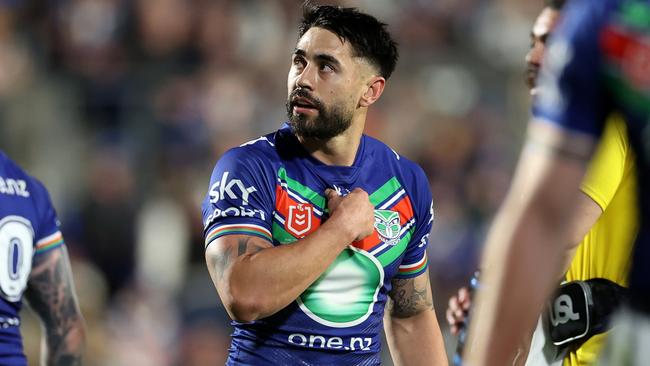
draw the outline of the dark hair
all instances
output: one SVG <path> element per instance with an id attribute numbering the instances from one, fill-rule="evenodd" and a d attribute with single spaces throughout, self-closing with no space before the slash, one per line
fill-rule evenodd
<path id="1" fill-rule="evenodd" d="M 558 10 L 558 11 L 562 9 L 565 4 L 566 0 L 546 0 L 546 6 L 552 8 L 550 9 Z"/>
<path id="2" fill-rule="evenodd" d="M 303 17 L 299 27 L 299 38 L 303 36 L 310 28 L 315 27 L 323 28 L 332 32 L 345 41 L 349 41 L 357 57 L 365 58 L 378 69 L 380 75 L 388 79 L 394 70 L 398 57 L 397 44 L 391 37 L 384 24 L 372 16 L 361 12 L 354 8 L 347 8 L 323 5 L 315 6 L 305 3 Z"/>

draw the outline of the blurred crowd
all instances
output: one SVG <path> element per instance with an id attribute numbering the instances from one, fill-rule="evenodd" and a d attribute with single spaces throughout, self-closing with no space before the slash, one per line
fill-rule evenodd
<path id="1" fill-rule="evenodd" d="M 88 322 L 89 340 L 86 365 L 195 366 L 222 364 L 228 349 L 229 323 L 205 268 L 200 207 L 214 163 L 225 150 L 278 128 L 285 119 L 286 78 L 301 11 L 301 0 L 4 0 L 0 2 L 0 148 L 46 184 L 53 198 L 71 256 L 82 310 Z M 484 231 L 504 195 L 520 145 L 529 102 L 523 76 L 530 26 L 542 3 L 511 0 L 360 0 L 327 2 L 358 7 L 384 20 L 400 45 L 401 58 L 380 102 L 370 110 L 366 131 L 422 165 L 428 175 L 434 197 L 435 219 L 429 249 L 430 272 L 440 324 L 449 294 L 468 279 L 476 266 Z M 37 361 L 39 328 L 33 319 L 23 326 L 28 357 Z"/>

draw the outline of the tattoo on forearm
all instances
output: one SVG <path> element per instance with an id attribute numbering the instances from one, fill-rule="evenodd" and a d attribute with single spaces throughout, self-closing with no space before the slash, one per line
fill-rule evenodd
<path id="1" fill-rule="evenodd" d="M 433 305 L 431 292 L 427 283 L 421 287 L 417 284 L 415 279 L 396 279 L 391 282 L 393 287 L 389 294 L 389 295 L 393 301 L 390 309 L 391 315 L 399 318 L 403 318 L 412 316 L 424 310 L 431 309 Z"/>
<path id="2" fill-rule="evenodd" d="M 60 253 L 48 253 L 36 258 L 25 296 L 33 310 L 39 315 L 45 327 L 48 350 L 47 365 L 81 365 L 81 356 L 83 341 L 83 322 L 76 303 L 73 286 L 71 273 L 65 250 L 62 248 Z"/>
<path id="3" fill-rule="evenodd" d="M 266 249 L 255 243 L 251 243 L 250 241 L 250 237 L 245 237 L 247 238 L 243 238 L 239 239 L 238 244 L 238 256 L 241 256 L 249 253 L 254 254 L 264 249 Z"/>

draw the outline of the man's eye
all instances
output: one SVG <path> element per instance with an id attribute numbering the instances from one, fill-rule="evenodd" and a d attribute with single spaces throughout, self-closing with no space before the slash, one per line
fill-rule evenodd
<path id="1" fill-rule="evenodd" d="M 321 64 L 321 70 L 325 72 L 330 72 L 334 71 L 334 69 L 331 65 L 327 64 L 323 64 L 322 66 Z"/>

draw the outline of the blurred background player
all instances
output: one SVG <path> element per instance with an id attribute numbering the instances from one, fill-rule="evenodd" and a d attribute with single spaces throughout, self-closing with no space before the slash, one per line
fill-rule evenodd
<path id="1" fill-rule="evenodd" d="M 624 122 L 617 116 L 609 119 L 603 133 L 603 139 L 590 164 L 585 178 L 582 183 L 577 212 L 578 218 L 570 229 L 570 242 L 579 244 L 576 248 L 568 247 L 568 257 L 571 261 L 565 276 L 566 281 L 582 281 L 595 278 L 604 278 L 626 288 L 630 263 L 633 239 L 637 228 L 635 194 L 636 186 L 633 157 L 627 138 Z M 545 352 L 538 347 L 544 342 L 538 342 L 543 335 L 537 334 L 530 350 L 527 364 L 532 365 L 543 364 L 544 360 L 549 364 L 561 364 L 558 360 L 565 359 L 564 365 L 588 365 L 594 363 L 604 343 L 605 334 L 596 334 L 589 337 L 582 337 L 566 344 L 558 349 L 554 349 L 551 339 L 546 339 L 547 346 Z M 527 79 L 532 95 L 538 94 L 535 84 L 547 43 L 560 19 L 560 12 L 565 2 L 564 0 L 550 0 L 536 20 L 531 33 L 531 48 L 526 57 L 528 68 Z M 452 332 L 457 335 L 459 328 L 465 325 L 466 312 L 471 308 L 471 297 L 467 288 L 460 288 L 457 295 L 450 298 L 446 316 Z"/>
<path id="2" fill-rule="evenodd" d="M 20 329 L 21 319 L 20 312 L 24 298 L 42 321 L 42 364 L 50 366 L 80 365 L 85 339 L 84 321 L 78 307 L 67 254 L 57 218 L 48 193 L 42 184 L 27 174 L 0 151 L 0 264 L 0 338 L 0 364 L 10 366 L 27 366 Z M 35 359 L 29 364 L 37 364 Z"/>
<path id="3" fill-rule="evenodd" d="M 380 98 L 397 62 L 397 47 L 382 22 L 355 9 L 331 6 L 307 6 L 299 30 L 299 38 L 292 55 L 288 77 L 287 124 L 277 131 L 228 151 L 217 161 L 203 206 L 206 260 L 212 279 L 221 299 L 232 318 L 234 327 L 228 365 L 311 364 L 380 365 L 381 331 L 383 324 L 395 365 L 447 365 L 442 335 L 435 315 L 427 267 L 426 249 L 433 219 L 433 203 L 425 174 L 419 166 L 399 155 L 383 143 L 363 134 L 369 108 Z"/>
<path id="4" fill-rule="evenodd" d="M 650 357 L 646 346 L 650 322 L 647 315 L 650 310 L 650 278 L 648 271 L 650 244 L 648 239 L 650 198 L 646 189 L 649 180 L 647 127 L 650 83 L 650 48 L 647 42 L 650 34 L 650 1 L 591 1 L 575 0 L 570 2 L 547 52 L 539 83 L 540 90 L 534 104 L 527 144 L 522 154 L 513 185 L 488 237 L 483 264 L 483 281 L 488 291 L 479 291 L 475 321 L 470 325 L 471 365 L 505 365 L 515 357 L 517 343 L 533 325 L 563 266 L 572 226 L 579 208 L 577 190 L 596 142 L 605 130 L 605 121 L 612 112 L 621 113 L 627 124 L 628 137 L 638 165 L 640 222 L 629 280 L 630 309 L 624 322 L 613 331 L 609 341 L 618 346 L 605 365 L 646 365 Z"/>

